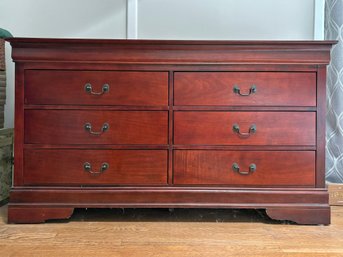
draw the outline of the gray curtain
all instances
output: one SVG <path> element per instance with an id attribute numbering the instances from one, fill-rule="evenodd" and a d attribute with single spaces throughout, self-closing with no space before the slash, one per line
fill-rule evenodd
<path id="1" fill-rule="evenodd" d="M 339 43 L 333 47 L 331 54 L 331 63 L 328 68 L 327 85 L 327 126 L 326 139 L 327 143 L 326 150 L 326 177 L 327 181 L 337 183 L 343 183 L 343 0 L 326 0 L 325 5 L 325 39 L 332 40 L 339 40 Z"/>

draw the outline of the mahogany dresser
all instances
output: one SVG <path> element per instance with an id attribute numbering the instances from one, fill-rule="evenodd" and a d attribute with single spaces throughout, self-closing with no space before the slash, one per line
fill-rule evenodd
<path id="1" fill-rule="evenodd" d="M 15 65 L 15 159 L 14 184 L 11 191 L 8 215 L 8 223 L 35 223 L 71 217 L 74 208 L 243 208 L 265 209 L 272 219 L 293 221 L 302 224 L 330 224 L 330 211 L 325 183 L 325 104 L 326 70 L 333 41 L 166 41 L 144 40 L 102 40 L 9 38 L 13 50 L 12 55 Z"/>

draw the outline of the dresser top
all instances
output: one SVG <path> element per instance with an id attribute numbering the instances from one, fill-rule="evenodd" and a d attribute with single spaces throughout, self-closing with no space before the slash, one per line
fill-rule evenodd
<path id="1" fill-rule="evenodd" d="M 95 44 L 132 45 L 251 45 L 295 45 L 330 45 L 338 43 L 334 40 L 309 40 L 305 41 L 293 40 L 163 40 L 141 39 L 90 39 L 68 38 L 32 38 L 16 37 L 12 37 L 5 40 L 14 44 L 19 43 L 29 43 L 66 44 Z"/>
<path id="2" fill-rule="evenodd" d="M 5 39 L 11 43 L 13 49 L 12 54 L 13 61 L 28 61 L 41 60 L 72 62 L 104 62 L 127 63 L 192 64 L 196 63 L 217 64 L 236 64 L 238 63 L 275 64 L 279 63 L 286 64 L 294 63 L 299 64 L 328 64 L 330 57 L 330 50 L 335 41 L 246 41 L 208 40 L 167 40 L 101 39 L 31 38 L 14 38 Z"/>

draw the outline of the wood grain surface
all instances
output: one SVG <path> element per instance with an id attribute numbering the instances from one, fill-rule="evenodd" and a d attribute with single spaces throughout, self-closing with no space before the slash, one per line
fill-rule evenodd
<path id="1" fill-rule="evenodd" d="M 207 257 L 230 256 L 269 257 L 335 257 L 342 256 L 343 250 L 343 207 L 332 207 L 332 224 L 328 226 L 292 226 L 281 222 L 268 220 L 262 212 L 253 210 L 227 210 L 181 209 L 170 212 L 166 209 L 124 209 L 101 209 L 76 210 L 69 222 L 58 222 L 35 225 L 21 225 L 7 224 L 7 206 L 0 207 L 0 257 L 72 257 L 76 256 L 85 257 L 101 257 L 105 256 L 122 257 L 126 256 L 135 257 Z"/>
<path id="2" fill-rule="evenodd" d="M 330 205 L 334 205 L 343 206 L 343 184 L 341 183 L 328 183 L 329 201 Z"/>
<path id="3" fill-rule="evenodd" d="M 30 143 L 35 144 L 39 143 L 48 144 L 126 144 L 168 144 L 168 112 L 158 111 L 99 111 L 91 111 L 39 110 L 27 110 L 25 113 L 25 143 Z M 100 132 L 103 125 L 107 122 L 110 128 L 100 135 L 93 135 L 86 131 L 84 127 L 86 123 L 91 123 L 93 132 Z"/>
<path id="4" fill-rule="evenodd" d="M 205 111 L 201 112 L 187 111 L 174 112 L 174 143 L 182 145 L 190 144 L 191 145 L 315 145 L 315 112 L 299 112 L 295 113 L 289 112 L 233 112 Z M 239 125 L 240 133 L 248 133 L 251 126 L 256 124 L 256 133 L 251 133 L 250 137 L 240 137 L 233 129 L 234 124 Z"/>
<path id="5" fill-rule="evenodd" d="M 146 40 L 76 39 L 20 38 L 6 38 L 12 45 L 12 57 L 14 61 L 38 61 L 47 60 L 55 62 L 63 61 L 66 62 L 85 62 L 86 59 L 89 63 L 108 62 L 114 63 L 145 64 L 213 64 L 217 63 L 224 64 L 241 64 L 245 63 L 262 64 L 324 64 L 328 64 L 330 60 L 330 48 L 338 41 L 267 41 L 261 40 L 257 41 L 249 40 L 241 41 L 209 40 L 205 41 L 197 40 Z"/>
<path id="6" fill-rule="evenodd" d="M 162 184 L 166 185 L 167 181 L 167 168 L 168 154 L 166 150 L 47 150 L 36 149 L 34 150 L 26 150 L 24 154 L 24 185 L 103 185 L 136 184 L 147 185 Z M 84 163 L 88 162 L 91 166 L 91 173 L 84 170 Z M 108 163 L 108 168 L 99 174 L 101 167 L 104 163 Z"/>
<path id="7" fill-rule="evenodd" d="M 178 184 L 227 185 L 260 186 L 314 186 L 315 180 L 315 151 L 235 151 L 187 150 L 177 150 L 174 154 L 174 184 Z M 232 166 L 235 162 L 239 167 L 239 172 L 233 170 Z M 249 167 L 253 163 L 257 169 L 254 171 L 250 171 Z M 238 172 L 247 173 L 242 174 Z"/>
<path id="8" fill-rule="evenodd" d="M 223 106 L 227 105 L 232 106 L 316 106 L 316 73 L 292 72 L 284 73 L 286 72 L 176 72 L 174 76 L 174 105 L 202 105 Z M 248 94 L 248 96 L 242 96 L 234 92 L 234 86 L 238 87 L 241 94 Z M 249 92 L 252 86 L 255 86 L 257 92 Z"/>
<path id="9" fill-rule="evenodd" d="M 335 41 L 215 41 L 46 39 L 45 39 L 14 38 L 9 40 L 12 46 L 12 57 L 16 65 L 15 171 L 9 206 L 9 223 L 42 222 L 47 220 L 68 218 L 75 208 L 178 208 L 264 208 L 272 218 L 292 220 L 302 224 L 330 224 L 330 214 L 327 191 L 324 186 L 325 120 L 325 69 L 330 60 L 330 50 Z M 303 151 L 297 156 L 278 157 L 272 155 L 274 164 L 269 164 L 268 154 L 257 154 L 257 181 L 244 183 L 240 178 L 232 186 L 218 185 L 173 185 L 174 150 L 241 151 L 251 152 L 256 151 Z M 215 154 L 211 157 L 187 159 L 183 166 L 203 167 L 191 172 L 209 182 L 219 179 L 226 163 L 212 161 L 217 158 Z M 84 158 L 88 159 L 96 171 L 107 158 L 111 168 L 115 167 L 119 173 L 104 172 L 97 180 L 78 173 Z M 164 154 L 153 157 L 137 154 L 134 158 L 123 151 L 147 151 Z M 109 91 L 100 95 L 89 94 L 85 88 L 86 83 L 91 84 L 93 92 L 100 93 L 105 83 L 109 85 Z M 253 155 L 238 160 L 244 172 Z M 247 94 L 254 84 L 257 89 L 249 96 L 242 96 L 237 93 Z M 304 172 L 303 177 L 294 182 L 296 172 Z M 286 177 L 286 168 L 277 169 L 278 162 L 290 169 Z M 63 154 L 69 150 L 73 160 Z M 156 185 L 147 185 L 147 181 L 157 181 Z M 154 158 L 148 166 L 143 165 L 150 158 Z M 97 240 L 97 233 L 92 232 L 91 238 Z M 205 162 L 217 168 L 205 167 Z M 101 131 L 107 122 L 107 131 Z M 275 170 L 281 170 L 277 179 Z M 135 181 L 134 185 L 126 185 L 130 181 Z M 114 152 L 121 158 L 112 157 Z"/>
<path id="10" fill-rule="evenodd" d="M 95 71 L 41 70 L 27 70 L 25 73 L 25 104 L 45 104 L 94 105 L 140 105 L 149 106 L 168 105 L 168 72 L 145 72 L 123 71 Z M 101 95 L 93 95 L 85 91 L 85 86 L 88 82 L 92 86 L 92 90 L 96 93 L 101 93 L 103 84 L 108 84 L 109 91 Z"/>

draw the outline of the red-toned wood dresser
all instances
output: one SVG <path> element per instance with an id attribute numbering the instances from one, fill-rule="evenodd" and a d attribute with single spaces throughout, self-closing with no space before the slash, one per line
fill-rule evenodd
<path id="1" fill-rule="evenodd" d="M 325 183 L 325 104 L 326 70 L 333 41 L 183 41 L 46 39 L 14 38 L 9 40 L 13 48 L 12 55 L 15 65 L 15 158 L 14 185 L 11 191 L 8 215 L 9 223 L 36 223 L 51 219 L 69 218 L 75 208 L 121 207 L 206 208 L 247 208 L 266 209 L 267 214 L 273 219 L 294 221 L 301 224 L 330 224 L 330 211 Z"/>

